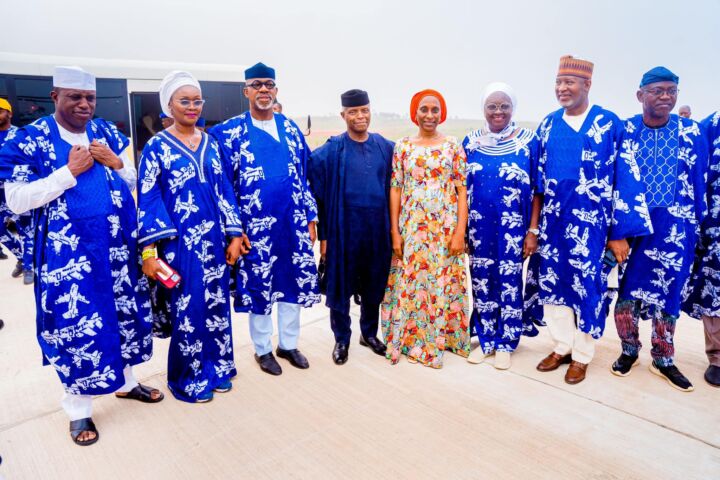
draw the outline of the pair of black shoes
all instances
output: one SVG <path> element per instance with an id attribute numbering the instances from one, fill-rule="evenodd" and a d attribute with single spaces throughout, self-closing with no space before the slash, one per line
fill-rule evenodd
<path id="1" fill-rule="evenodd" d="M 690 392 L 694 390 L 692 383 L 683 375 L 675 365 L 665 366 L 660 366 L 654 360 L 649 368 L 652 373 L 664 379 L 673 387 L 681 391 Z M 623 353 L 611 366 L 611 370 L 613 374 L 623 377 L 629 375 L 632 368 L 640 363 L 637 356 L 630 356 Z"/>
<path id="2" fill-rule="evenodd" d="M 370 337 L 366 340 L 362 335 L 359 340 L 360 345 L 370 348 L 375 353 L 384 357 L 386 353 L 386 346 L 380 340 L 375 337 Z M 337 342 L 332 353 L 333 362 L 338 365 L 342 365 L 347 362 L 348 356 L 349 344 Z"/>
<path id="3" fill-rule="evenodd" d="M 278 347 L 276 350 L 277 357 L 288 360 L 294 367 L 301 369 L 305 369 L 309 368 L 309 363 L 306 357 L 297 349 L 285 350 Z M 261 370 L 269 374 L 277 376 L 282 374 L 282 368 L 271 351 L 269 353 L 259 356 L 255 353 L 255 358 L 260 366 Z"/>

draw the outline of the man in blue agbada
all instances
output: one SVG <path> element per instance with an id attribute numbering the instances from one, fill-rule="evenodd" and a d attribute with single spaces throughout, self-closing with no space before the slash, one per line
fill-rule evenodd
<path id="1" fill-rule="evenodd" d="M 325 268 L 323 283 L 330 312 L 331 325 L 336 341 L 332 356 L 334 362 L 340 366 L 347 361 L 351 335 L 350 298 L 358 295 L 361 306 L 360 326 L 361 330 L 360 344 L 369 347 L 378 355 L 385 356 L 386 346 L 377 337 L 380 304 L 383 298 L 389 272 L 392 252 L 390 237 L 389 210 L 389 195 L 392 159 L 394 144 L 380 135 L 368 132 L 371 117 L 369 96 L 366 91 L 354 89 L 341 94 L 342 110 L 341 114 L 347 125 L 347 132 L 329 139 L 327 143 L 312 153 L 309 174 L 312 191 L 318 204 L 319 220 L 318 231 Z"/>
<path id="2" fill-rule="evenodd" d="M 34 230 L 32 224 L 32 216 L 30 212 L 18 216 L 8 208 L 5 198 L 4 186 L 0 183 L 0 243 L 13 253 L 17 260 L 16 266 L 10 275 L 14 278 L 23 276 L 23 280 L 26 285 L 32 284 L 34 280 L 32 269 L 33 242 Z M 12 114 L 12 107 L 6 99 L 0 97 L 0 148 L 8 141 L 13 139 L 19 129 L 11 124 Z M 0 247 L 0 259 L 8 259 Z M 0 319 L 0 329 L 3 323 Z"/>
<path id="3" fill-rule="evenodd" d="M 711 153 L 708 170 L 706 196 L 708 203 L 709 212 L 701 227 L 701 246 L 693 275 L 690 282 L 689 294 L 683 306 L 683 311 L 695 318 L 701 318 L 704 324 L 706 352 L 709 364 L 704 375 L 706 382 L 715 387 L 720 387 L 720 110 L 701 122 L 706 132 Z"/>
<path id="4" fill-rule="evenodd" d="M 576 384 L 584 380 L 587 368 L 594 355 L 595 341 L 602 336 L 609 304 L 607 296 L 607 276 L 611 268 L 603 259 L 607 247 L 618 261 L 622 262 L 628 254 L 627 238 L 647 234 L 651 229 L 641 181 L 635 167 L 625 158 L 615 156 L 623 125 L 615 114 L 589 102 L 593 63 L 566 56 L 561 58 L 555 89 L 558 100 L 563 108 L 547 116 L 538 128 L 538 135 L 541 141 L 541 170 L 544 176 L 544 198 L 542 210 L 538 254 L 530 259 L 526 291 L 526 313 L 536 320 L 543 318 L 555 343 L 554 351 L 538 364 L 537 369 L 544 372 L 556 370 L 561 364 L 571 363 L 564 378 L 567 384 Z"/>
<path id="5" fill-rule="evenodd" d="M 297 368 L 309 368 L 309 362 L 297 348 L 300 326 L 300 307 L 309 307 L 320 301 L 317 270 L 312 249 L 316 236 L 317 206 L 309 190 L 306 169 L 310 151 L 301 132 L 294 122 L 281 114 L 272 112 L 277 92 L 274 69 L 259 62 L 245 71 L 246 85 L 244 92 L 249 101 L 250 110 L 211 128 L 209 133 L 216 138 L 225 158 L 229 160 L 229 170 L 241 212 L 245 245 L 251 245 L 250 252 L 239 259 L 236 271 L 235 311 L 249 313 L 250 334 L 254 344 L 256 360 L 265 373 L 279 375 L 283 372 L 272 352 L 271 337 L 274 330 L 270 313 L 277 302 L 279 341 L 276 353 Z"/>
<path id="6" fill-rule="evenodd" d="M 672 386 L 683 391 L 693 391 L 693 386 L 674 365 L 674 351 L 673 338 L 685 287 L 691 274 L 700 227 L 707 213 L 705 182 L 708 158 L 707 143 L 699 124 L 694 121 L 671 114 L 676 102 L 678 93 L 678 77 L 665 67 L 655 67 L 643 75 L 637 95 L 644 112 L 627 120 L 621 142 L 620 157 L 630 162 L 645 184 L 647 202 L 654 232 L 650 235 L 630 240 L 631 250 L 626 264 L 621 268 L 620 285 L 615 312 L 615 322 L 622 345 L 622 353 L 610 369 L 618 376 L 626 376 L 637 362 L 641 344 L 638 331 L 640 318 L 652 319 L 653 329 L 650 371 L 667 381 Z"/>
<path id="7" fill-rule="evenodd" d="M 95 78 L 78 67 L 56 67 L 51 95 L 55 105 L 55 112 L 20 130 L 12 141 L 7 142 L 0 154 L 0 180 L 5 181 L 8 205 L 16 214 L 32 210 L 36 227 L 34 263 L 37 335 L 45 364 L 52 364 L 65 388 L 62 404 L 70 419 L 70 434 L 75 443 L 82 446 L 95 443 L 99 437 L 92 419 L 92 395 L 116 392 L 116 396 L 150 403 L 159 402 L 163 397 L 161 391 L 137 384 L 130 366 L 149 360 L 152 354 L 152 320 L 147 282 L 140 273 L 135 204 L 131 194 L 136 182 L 135 168 L 124 151 L 130 142 L 110 123 L 93 116 L 96 98 Z"/>

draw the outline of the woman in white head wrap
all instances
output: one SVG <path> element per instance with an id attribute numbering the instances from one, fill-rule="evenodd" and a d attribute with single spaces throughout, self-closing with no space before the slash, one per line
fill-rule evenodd
<path id="1" fill-rule="evenodd" d="M 495 355 L 494 367 L 507 370 L 511 365 L 511 353 L 517 348 L 521 333 L 532 337 L 538 333 L 533 324 L 523 318 L 523 260 L 537 251 L 538 226 L 543 187 L 538 170 L 540 143 L 533 131 L 516 125 L 511 119 L 517 106 L 516 94 L 508 84 L 498 82 L 487 85 L 481 97 L 486 123 L 484 127 L 470 133 L 463 141 L 468 163 L 467 175 L 469 219 L 468 232 L 474 305 L 471 324 L 481 344 L 471 352 L 468 362 L 481 363 L 490 355 Z"/>
<path id="2" fill-rule="evenodd" d="M 174 120 L 174 124 L 150 139 L 143 149 L 139 171 L 140 186 L 138 198 L 139 242 L 143 249 L 143 272 L 151 279 L 158 280 L 153 308 L 160 319 L 155 326 L 161 336 L 171 336 L 168 360 L 168 387 L 176 398 L 187 402 L 200 403 L 212 400 L 214 392 L 226 392 L 232 387 L 231 379 L 236 373 L 233 360 L 229 300 L 229 269 L 245 251 L 240 216 L 232 186 L 223 168 L 225 164 L 214 139 L 195 127 L 204 106 L 199 82 L 188 72 L 173 71 L 163 79 L 159 92 L 163 111 Z M 163 283 L 167 275 L 161 260 L 181 276 L 180 284 Z"/>

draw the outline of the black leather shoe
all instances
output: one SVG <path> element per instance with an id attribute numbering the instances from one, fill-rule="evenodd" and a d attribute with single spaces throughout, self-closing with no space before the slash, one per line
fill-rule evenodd
<path id="1" fill-rule="evenodd" d="M 269 374 L 277 376 L 282 374 L 282 369 L 281 367 L 275 358 L 272 352 L 259 356 L 255 353 L 255 358 L 259 365 L 262 371 Z"/>
<path id="2" fill-rule="evenodd" d="M 6 255 L 3 250 L 0 247 L 0 260 L 4 260 L 8 259 L 7 253 Z"/>
<path id="3" fill-rule="evenodd" d="M 288 350 L 284 350 L 279 347 L 275 350 L 278 357 L 288 360 L 294 367 L 301 369 L 305 369 L 309 368 L 309 363 L 307 359 L 300 351 L 296 349 Z"/>
<path id="4" fill-rule="evenodd" d="M 720 387 L 720 366 L 710 365 L 707 369 L 704 375 L 704 379 L 705 379 L 707 383 L 715 387 Z"/>
<path id="5" fill-rule="evenodd" d="M 380 340 L 375 337 L 370 337 L 366 340 L 361 334 L 359 342 L 361 346 L 369 347 L 372 351 L 378 355 L 382 356 L 386 356 L 386 345 L 381 342 Z"/>
<path id="6" fill-rule="evenodd" d="M 347 362 L 348 358 L 348 353 L 349 345 L 344 343 L 336 343 L 333 350 L 332 355 L 333 362 L 337 365 L 341 365 Z"/>

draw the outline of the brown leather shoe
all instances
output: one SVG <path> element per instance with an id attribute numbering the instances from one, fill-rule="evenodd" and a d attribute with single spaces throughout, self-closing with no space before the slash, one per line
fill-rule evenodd
<path id="1" fill-rule="evenodd" d="M 571 361 L 571 354 L 564 355 L 560 355 L 554 352 L 543 359 L 536 367 L 538 371 L 545 372 L 556 370 L 560 365 L 570 363 Z"/>
<path id="2" fill-rule="evenodd" d="M 581 363 L 576 361 L 571 361 L 570 365 L 566 373 L 565 378 L 565 382 L 572 385 L 577 384 L 581 382 L 585 379 L 587 370 L 588 364 Z"/>

